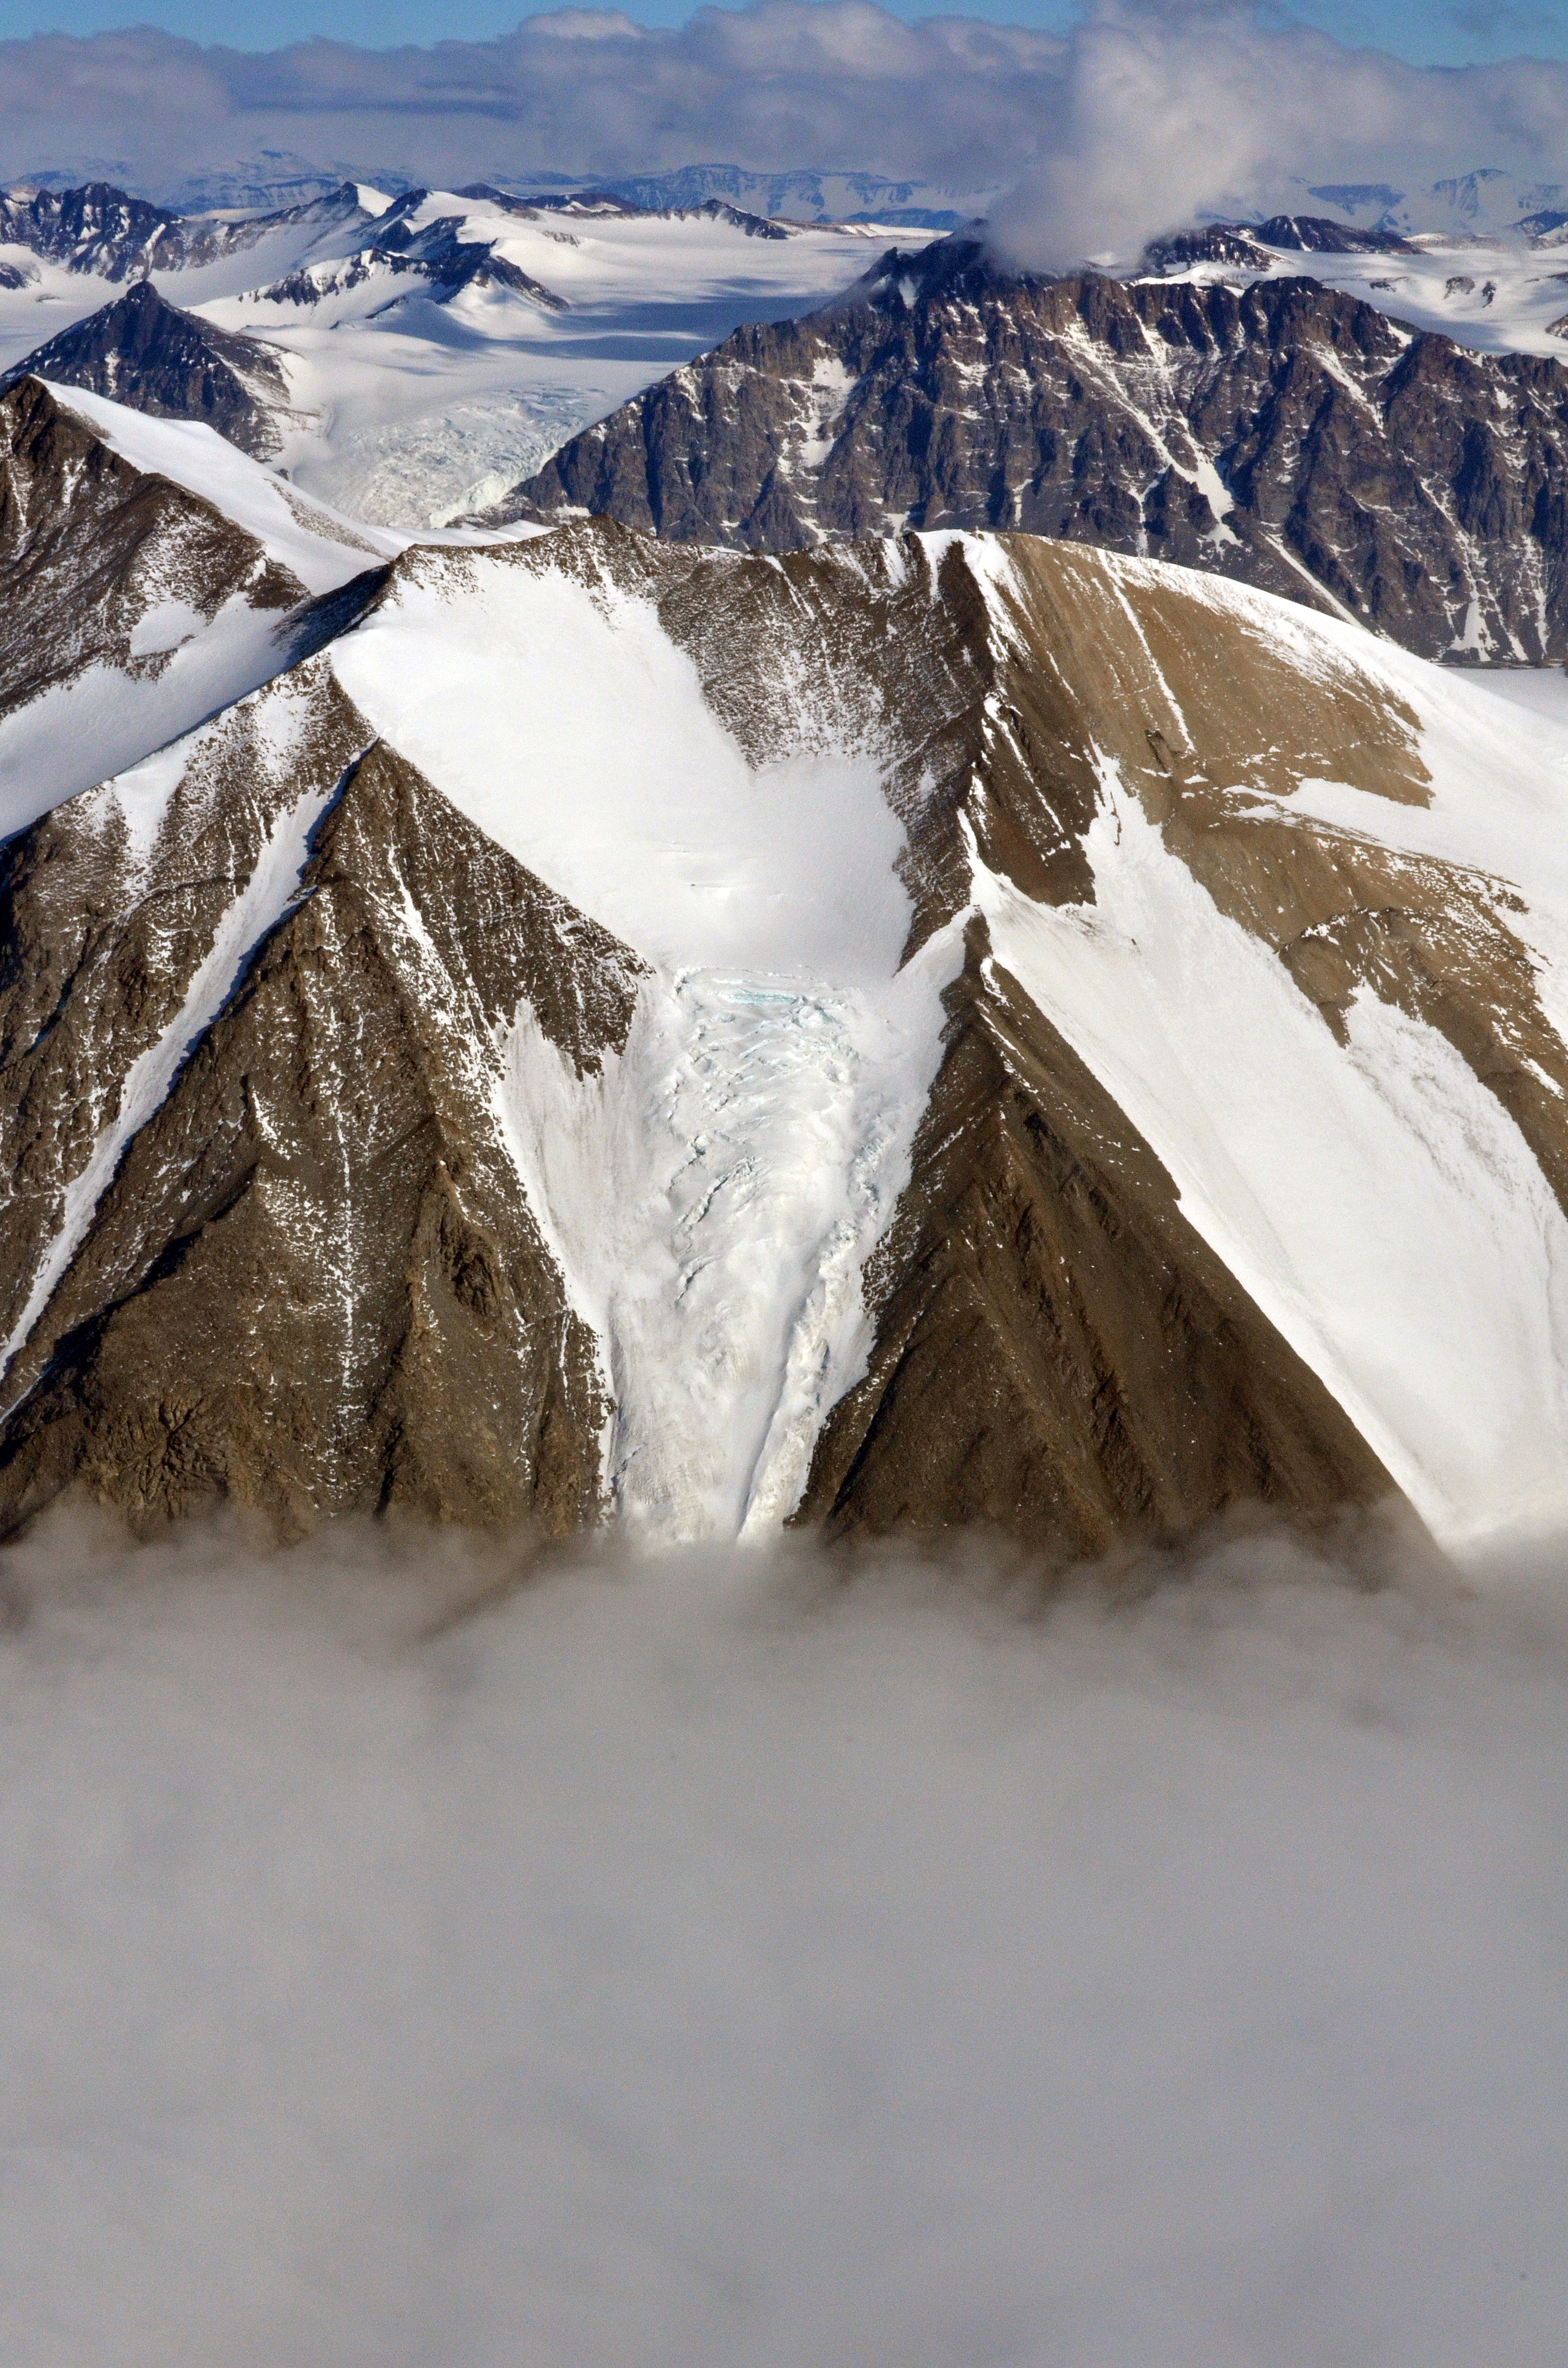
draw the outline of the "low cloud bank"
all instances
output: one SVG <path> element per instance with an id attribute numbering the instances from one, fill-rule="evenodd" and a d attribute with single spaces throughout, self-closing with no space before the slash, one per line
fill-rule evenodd
<path id="1" fill-rule="evenodd" d="M 718 159 L 764 170 L 835 165 L 989 188 L 1023 164 L 1054 103 L 1063 43 L 1052 35 L 960 17 L 909 24 L 865 0 L 760 0 L 748 9 L 701 8 L 677 28 L 642 29 L 617 12 L 570 8 L 530 17 L 498 40 L 370 51 L 321 40 L 259 55 L 210 48 L 145 28 L 77 40 L 51 34 L 0 43 L 0 178 L 92 165 L 155 196 L 173 196 L 192 176 L 240 164 L 275 177 L 290 165 L 368 177 L 381 172 L 449 186 L 473 176 L 563 174 L 588 179 Z"/>
<path id="2" fill-rule="evenodd" d="M 0 2360 L 91 2368 L 216 2359 L 285 2368 L 558 2368 L 593 2359 L 655 2368 L 975 2368 L 979 2362 L 1115 2368 L 1546 2360 L 1568 2306 L 1568 1622 L 1558 1566 L 1496 1574 L 1469 1600 L 1415 1569 L 1381 1592 L 1291 1539 L 1242 1537 L 1050 1610 L 975 1573 L 885 1564 L 842 1588 L 816 1563 L 720 1554 L 560 1570 L 514 1592 L 506 1554 L 341 1537 L 271 1557 L 198 1536 L 131 1554 L 54 1525 L 0 1566 L 17 1617 L 0 1643 Z"/>

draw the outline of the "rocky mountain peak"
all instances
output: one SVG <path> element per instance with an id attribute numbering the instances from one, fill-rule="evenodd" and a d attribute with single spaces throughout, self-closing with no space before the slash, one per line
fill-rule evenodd
<path id="1" fill-rule="evenodd" d="M 96 182 L 67 189 L 13 189 L 0 193 L 0 243 L 21 245 L 74 271 L 116 280 L 145 273 L 169 261 L 180 240 L 177 216 L 107 183 Z"/>
<path id="2" fill-rule="evenodd" d="M 604 513 L 665 538 L 782 552 L 879 530 L 990 527 L 1065 536 L 1224 575 L 1356 618 L 1431 656 L 1540 662 L 1568 657 L 1568 370 L 1534 355 L 1479 355 L 1304 276 L 1229 286 L 1011 272 L 966 234 L 911 255 L 891 249 L 844 300 L 796 320 L 744 330 L 574 438 L 484 518 L 495 522 Z"/>
<path id="3" fill-rule="evenodd" d="M 0 378 L 0 393 L 27 376 L 82 388 L 153 416 L 200 420 L 259 459 L 272 455 L 280 446 L 279 416 L 288 407 L 288 382 L 278 349 L 260 340 L 223 330 L 168 303 L 145 279 L 114 302 L 36 348 Z"/>

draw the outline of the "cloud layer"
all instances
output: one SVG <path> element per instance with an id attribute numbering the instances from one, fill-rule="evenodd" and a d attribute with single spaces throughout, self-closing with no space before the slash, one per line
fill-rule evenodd
<path id="1" fill-rule="evenodd" d="M 426 1565 L 337 1540 L 261 1563 L 202 1543 L 79 1558 L 58 1524 L 0 1571 L 50 1589 L 0 1641 L 1 2360 L 20 2368 L 160 2368 L 172 2358 L 299 2368 L 551 2368 L 621 2360 L 644 2368 L 1283 2368 L 1554 2358 L 1568 2302 L 1568 1641 L 1561 1611 L 1506 1584 L 1481 1605 L 1360 1590 L 1290 1541 L 1241 1540 L 1119 1612 L 1070 1604 L 1046 1619 L 966 1590 L 950 1572 L 884 1570 L 845 1591 L 802 1567 L 723 1554 L 559 1577 L 431 1635 L 426 1613 L 495 1575 L 450 1544 Z"/>
<path id="2" fill-rule="evenodd" d="M 1375 50 L 1349 49 L 1310 28 L 1265 29 L 1239 0 L 1097 0 L 1068 45 L 1048 139 L 994 221 L 997 245 L 1019 260 L 1064 268 L 1088 257 L 1134 261 L 1148 237 L 1208 216 L 1305 210 L 1312 186 L 1396 183 L 1415 225 L 1450 214 L 1452 199 L 1435 195 L 1433 184 L 1488 168 L 1503 176 L 1505 209 L 1535 184 L 1568 184 L 1568 66 L 1525 60 L 1462 70 L 1417 68 Z"/>
<path id="3" fill-rule="evenodd" d="M 1054 264 L 1135 253 L 1147 235 L 1203 215 L 1302 206 L 1309 186 L 1392 181 L 1419 220 L 1435 181 L 1496 167 L 1514 188 L 1568 184 L 1568 64 L 1521 61 L 1456 70 L 1426 69 L 1302 28 L 1264 24 L 1245 0 L 1093 0 L 1070 38 L 958 17 L 907 23 L 866 0 L 759 0 L 742 9 L 699 8 L 682 27 L 650 30 L 612 11 L 569 8 L 529 17 L 504 40 L 372 51 L 321 40 L 259 55 L 204 47 L 147 28 L 77 40 L 51 35 L 0 43 L 0 179 L 88 171 L 175 199 L 217 172 L 278 180 L 293 169 L 437 183 L 555 173 L 587 179 L 720 160 L 756 169 L 857 168 L 944 187 L 958 197 L 1000 184 L 1019 188 L 998 216 L 997 235 L 1017 259 Z"/>
<path id="4" fill-rule="evenodd" d="M 97 164 L 156 193 L 191 172 L 275 149 L 350 173 L 395 172 L 425 183 L 551 170 L 588 177 L 719 159 L 763 168 L 839 165 L 974 186 L 991 184 L 1026 160 L 1056 102 L 1062 43 L 1044 34 L 960 17 L 907 24 L 864 0 L 764 0 L 745 10 L 700 9 L 676 30 L 643 30 L 618 13 L 571 8 L 527 19 L 515 34 L 494 41 L 369 51 L 322 40 L 260 56 L 202 47 L 148 28 L 76 40 L 53 35 L 0 44 L 0 177 Z"/>

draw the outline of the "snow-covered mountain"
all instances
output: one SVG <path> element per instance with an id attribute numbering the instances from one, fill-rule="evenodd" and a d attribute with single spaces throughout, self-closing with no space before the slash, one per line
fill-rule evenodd
<path id="1" fill-rule="evenodd" d="M 1406 236 L 1388 230 L 1359 230 L 1321 216 L 1279 217 L 1258 224 L 1212 224 L 1156 242 L 1143 259 L 1142 274 L 1244 287 L 1262 279 L 1309 275 L 1321 284 L 1355 296 L 1401 323 L 1437 332 L 1477 351 L 1561 357 L 1568 327 L 1568 275 L 1563 250 L 1568 245 L 1568 214 L 1545 213 L 1499 234 L 1423 233 Z"/>
<path id="2" fill-rule="evenodd" d="M 135 280 L 122 297 L 59 335 L 0 375 L 0 393 L 27 376 L 95 393 L 155 416 L 199 421 L 259 459 L 277 454 L 291 424 L 286 374 L 278 350 L 258 340 L 233 335 L 166 303 L 148 279 Z"/>
<path id="3" fill-rule="evenodd" d="M 244 338 L 275 357 L 285 392 L 263 405 L 278 418 L 281 440 L 253 418 L 270 455 L 306 492 L 362 517 L 421 529 L 495 498 L 574 431 L 745 322 L 792 311 L 837 292 L 864 270 L 870 233 L 859 228 L 770 226 L 715 197 L 656 215 L 615 199 L 585 204 L 564 198 L 532 207 L 499 189 L 387 192 L 348 183 L 324 196 L 258 218 L 179 217 L 107 188 L 17 195 L 0 201 L 0 373 L 29 366 L 130 398 L 127 380 L 59 365 L 63 337 L 100 313 L 87 345 L 126 350 L 126 284 L 145 278 L 166 302 L 219 336 Z"/>
<path id="4" fill-rule="evenodd" d="M 966 187 L 913 179 L 895 180 L 874 173 L 795 169 L 767 174 L 723 163 L 686 166 L 675 172 L 618 179 L 607 185 L 616 193 L 653 211 L 688 208 L 717 198 L 767 217 L 809 222 L 847 222 L 951 231 L 985 213 L 997 195 L 1000 184 Z"/>
<path id="5" fill-rule="evenodd" d="M 294 651 L 327 629 L 336 594 L 401 548 L 402 538 L 328 514 L 204 426 L 160 421 L 76 389 L 54 391 L 30 378 L 0 397 L 0 450 L 6 456 L 0 524 L 0 833 L 11 833 L 53 804 L 170 739 L 271 677 Z"/>
<path id="6" fill-rule="evenodd" d="M 1567 716 L 1233 582 L 1028 535 L 913 534 L 774 557 L 657 544 L 604 521 L 507 543 L 374 546 L 211 434 L 27 381 L 6 396 L 0 562 L 23 596 L 0 749 L 11 768 L 0 1035 L 10 1194 L 1 1232 L 0 1519 L 13 1523 L 70 1487 L 150 1519 L 227 1496 L 294 1527 L 351 1507 L 568 1529 L 608 1515 L 645 1536 L 767 1535 L 790 1517 L 843 1534 L 979 1520 L 1070 1552 L 1127 1531 L 1169 1535 L 1248 1497 L 1313 1517 L 1398 1489 L 1447 1542 L 1561 1520 L 1568 1495 Z M 69 744 L 104 780 L 45 779 L 41 753 Z M 28 676 L 29 648 L 75 652 L 60 681 Z"/>
<path id="7" fill-rule="evenodd" d="M 1049 533 L 1171 560 L 1322 605 L 1430 655 L 1538 663 L 1568 655 L 1568 366 L 1541 355 L 1477 353 L 1324 283 L 1321 252 L 1266 255 L 1249 270 L 1241 233 L 1163 258 L 1177 277 L 1049 276 L 1007 270 L 973 236 L 886 254 L 847 296 L 798 320 L 744 329 L 575 438 L 484 518 L 489 523 L 605 515 L 666 539 L 786 551 L 873 532 L 989 527 Z M 1392 274 L 1405 258 L 1381 254 L 1333 260 Z"/>

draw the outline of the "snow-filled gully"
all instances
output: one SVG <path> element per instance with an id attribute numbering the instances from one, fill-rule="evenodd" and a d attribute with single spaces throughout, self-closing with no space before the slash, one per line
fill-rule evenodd
<path id="1" fill-rule="evenodd" d="M 756 1536 L 774 1531 L 799 1499 L 822 1414 L 860 1372 L 868 1345 L 860 1271 L 907 1176 L 912 1141 L 940 1056 L 941 992 L 961 960 L 961 935 L 949 928 L 900 970 L 912 909 L 894 868 L 903 839 L 873 761 L 838 747 L 803 714 L 794 754 L 756 767 L 709 707 L 697 670 L 643 599 L 550 573 L 491 563 L 408 587 L 335 649 L 333 664 L 347 695 L 456 806 L 537 876 L 618 936 L 648 967 L 625 1049 L 580 1078 L 524 1008 L 502 1047 L 494 1099 L 497 1127 L 575 1309 L 597 1339 L 611 1417 L 602 1463 L 617 1517 L 651 1539 Z"/>
<path id="2" fill-rule="evenodd" d="M 511 1035 L 496 1117 L 578 1313 L 601 1342 L 605 1386 L 616 1404 L 604 1463 L 618 1516 L 649 1537 L 760 1536 L 774 1531 L 800 1498 L 822 1414 L 862 1372 L 869 1337 L 859 1282 L 864 1262 L 907 1178 L 910 1147 L 933 1071 L 941 1019 L 939 995 L 960 950 L 949 931 L 881 992 L 765 973 L 692 968 L 645 984 L 625 1052 L 580 1081 L 525 1009 Z"/>
<path id="3" fill-rule="evenodd" d="M 340 782 L 325 794 L 312 789 L 278 815 L 263 842 L 247 882 L 226 911 L 173 1019 L 131 1064 L 120 1087 L 116 1109 L 99 1128 L 85 1167 L 66 1184 L 60 1224 L 41 1255 L 26 1304 L 0 1353 L 0 1382 L 4 1381 L 85 1239 L 97 1209 L 132 1139 L 161 1108 L 188 1053 L 219 1016 L 260 942 L 288 912 L 297 894 L 317 826 L 339 793 Z M 159 813 L 178 775 L 165 758 L 155 757 L 111 786 L 118 795 L 133 836 L 155 837 L 156 820 L 141 810 L 147 801 L 138 794 L 145 781 Z"/>

